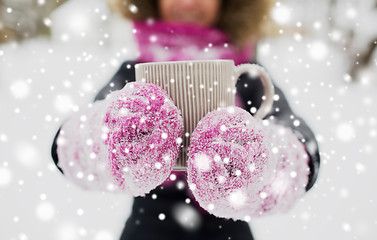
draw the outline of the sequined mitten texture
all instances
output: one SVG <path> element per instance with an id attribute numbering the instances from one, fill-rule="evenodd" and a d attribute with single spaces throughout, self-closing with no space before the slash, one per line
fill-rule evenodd
<path id="1" fill-rule="evenodd" d="M 183 129 L 183 120 L 179 110 L 165 91 L 157 85 L 152 84 L 135 82 L 127 84 L 123 90 L 116 94 L 110 97 L 111 104 L 107 111 L 105 119 L 105 123 L 108 127 L 108 137 L 105 142 L 109 148 L 109 159 L 112 172 L 118 184 L 129 193 L 135 196 L 143 195 L 164 182 L 169 175 L 173 168 L 180 150 L 180 142 L 176 140 L 181 138 Z"/>
<path id="2" fill-rule="evenodd" d="M 96 158 L 105 166 L 103 170 L 110 179 L 110 185 L 114 190 L 121 191 L 136 196 L 143 196 L 165 181 L 174 167 L 180 148 L 180 141 L 176 140 L 182 137 L 183 121 L 179 110 L 165 91 L 156 85 L 138 82 L 128 84 L 121 90 L 112 92 L 102 103 L 98 103 L 99 107 L 89 113 L 86 118 L 91 119 L 92 115 L 101 116 L 92 124 L 88 123 L 87 128 L 91 132 L 98 132 L 95 137 L 91 137 L 92 144 L 99 145 L 101 150 L 101 158 Z M 93 155 L 86 143 L 89 135 L 81 131 L 78 122 L 78 117 L 71 119 L 63 125 L 64 146 L 58 145 L 59 162 L 72 161 L 74 165 L 83 166 L 79 169 L 86 175 L 89 174 L 88 154 L 82 155 L 75 154 L 83 151 Z M 67 167 L 62 165 L 64 173 Z M 67 151 L 72 153 L 67 155 Z M 78 171 L 71 168 L 74 172 Z"/>
<path id="3" fill-rule="evenodd" d="M 238 107 L 229 107 L 216 110 L 209 113 L 200 121 L 191 136 L 187 174 L 189 187 L 200 206 L 215 216 L 237 220 L 248 220 L 252 217 L 258 216 L 277 211 L 283 211 L 289 208 L 305 191 L 305 187 L 308 177 L 308 157 L 302 144 L 289 129 L 271 124 L 267 126 L 260 120 L 256 119 L 248 112 Z"/>

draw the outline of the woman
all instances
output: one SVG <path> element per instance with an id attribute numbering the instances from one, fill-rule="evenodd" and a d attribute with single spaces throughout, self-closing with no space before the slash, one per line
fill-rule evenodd
<path id="1" fill-rule="evenodd" d="M 133 20 L 135 37 L 139 48 L 139 57 L 134 61 L 125 62 L 109 83 L 97 96 L 95 100 L 104 99 L 111 91 L 123 88 L 126 83 L 135 81 L 135 72 L 134 65 L 141 62 L 208 59 L 233 59 L 236 64 L 246 63 L 255 60 L 254 50 L 256 41 L 260 37 L 263 23 L 270 7 L 265 0 L 234 0 L 230 1 L 210 0 L 132 0 L 128 1 L 116 0 L 111 3 L 112 8 L 127 18 Z M 153 190 L 144 197 L 135 197 L 131 215 L 127 221 L 121 237 L 122 240 L 163 239 L 253 239 L 248 223 L 243 221 L 234 221 L 216 217 L 202 210 L 189 191 L 184 174 L 174 173 L 174 177 L 167 179 L 165 183 Z M 317 177 L 319 165 L 319 152 L 313 133 L 301 118 L 295 116 L 294 120 L 300 120 L 300 126 L 294 126 L 291 116 L 294 116 L 280 89 L 275 86 L 275 92 L 279 97 L 267 118 L 273 118 L 276 123 L 291 128 L 297 136 L 304 144 L 309 157 L 309 165 L 310 171 L 306 191 L 312 187 Z M 263 88 L 259 81 L 244 73 L 240 78 L 237 84 L 237 105 L 253 113 L 260 105 L 262 101 Z M 54 161 L 58 163 L 55 140 L 52 150 Z"/>

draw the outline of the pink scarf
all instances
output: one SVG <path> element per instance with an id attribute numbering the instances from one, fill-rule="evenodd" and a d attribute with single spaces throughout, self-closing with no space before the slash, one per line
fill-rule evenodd
<path id="1" fill-rule="evenodd" d="M 188 23 L 171 23 L 154 20 L 150 21 L 135 21 L 134 24 L 135 37 L 138 44 L 140 54 L 138 60 L 141 62 L 168 61 L 199 60 L 228 59 L 232 59 L 236 65 L 249 62 L 254 54 L 252 51 L 252 43 L 240 50 L 230 44 L 230 40 L 226 34 L 218 29 L 214 28 L 200 26 Z"/>
<path id="2" fill-rule="evenodd" d="M 146 21 L 134 21 L 134 31 L 140 54 L 138 60 L 140 62 L 173 61 L 196 60 L 230 59 L 234 61 L 236 65 L 249 62 L 254 55 L 253 48 L 253 44 L 248 45 L 242 49 L 238 49 L 229 43 L 230 39 L 225 33 L 216 28 L 200 26 L 188 23 L 171 23 L 154 20 Z M 237 92 L 235 101 L 235 105 L 244 109 L 245 107 Z"/>

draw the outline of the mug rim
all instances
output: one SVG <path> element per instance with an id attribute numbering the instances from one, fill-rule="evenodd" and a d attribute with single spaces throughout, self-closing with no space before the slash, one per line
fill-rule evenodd
<path id="1" fill-rule="evenodd" d="M 210 59 L 208 60 L 192 60 L 176 61 L 172 61 L 154 62 L 148 62 L 135 64 L 135 68 L 136 67 L 139 65 L 152 65 L 163 64 L 170 65 L 180 63 L 197 63 L 214 62 L 226 62 L 233 63 L 234 66 L 234 61 L 231 59 L 214 59 L 210 60 Z"/>

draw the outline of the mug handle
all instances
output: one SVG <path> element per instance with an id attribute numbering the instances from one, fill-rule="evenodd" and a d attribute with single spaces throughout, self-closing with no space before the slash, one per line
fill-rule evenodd
<path id="1" fill-rule="evenodd" d="M 263 119 L 270 111 L 273 105 L 274 87 L 272 83 L 271 79 L 265 69 L 260 66 L 256 64 L 243 64 L 236 66 L 234 70 L 235 76 L 237 81 L 242 73 L 248 73 L 253 76 L 258 77 L 262 83 L 264 90 L 264 97 L 265 97 L 261 105 L 257 111 L 253 116 L 256 118 Z"/>

